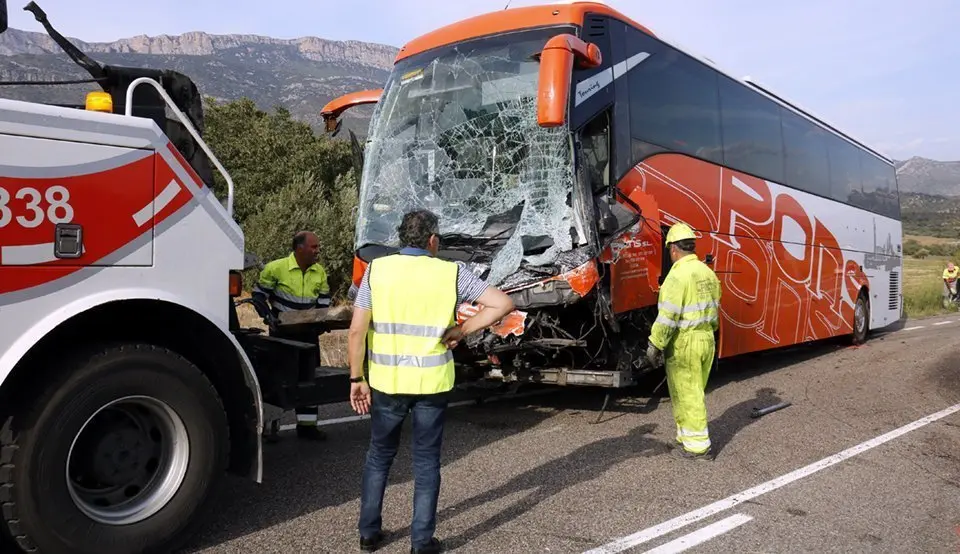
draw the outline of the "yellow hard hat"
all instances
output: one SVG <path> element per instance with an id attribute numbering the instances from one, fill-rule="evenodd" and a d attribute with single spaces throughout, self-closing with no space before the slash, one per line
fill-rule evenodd
<path id="1" fill-rule="evenodd" d="M 696 237 L 692 229 L 687 225 L 683 223 L 677 223 L 669 229 L 666 239 L 666 244 L 671 244 L 678 241 L 686 239 L 695 239 Z"/>

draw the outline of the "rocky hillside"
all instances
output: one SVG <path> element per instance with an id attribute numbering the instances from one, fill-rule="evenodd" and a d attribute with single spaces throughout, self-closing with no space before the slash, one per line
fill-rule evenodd
<path id="1" fill-rule="evenodd" d="M 176 36 L 139 36 L 108 43 L 88 43 L 71 38 L 75 45 L 101 63 L 177 70 L 191 77 L 204 95 L 223 100 L 250 97 L 264 110 L 283 105 L 297 118 L 320 126 L 319 110 L 330 99 L 351 91 L 382 87 L 398 49 L 391 46 L 353 41 L 332 41 L 314 37 L 286 40 L 253 35 L 210 35 L 199 31 Z M 90 77 L 66 56 L 46 34 L 10 29 L 0 36 L 0 81 L 38 81 L 82 79 Z M 97 88 L 93 85 L 60 85 L 56 86 L 0 86 L 0 97 L 58 103 L 82 103 L 85 92 Z M 368 106 L 349 111 L 344 125 L 363 135 L 372 109 Z"/>
<path id="2" fill-rule="evenodd" d="M 913 192 L 931 195 L 948 196 L 960 196 L 960 161 L 949 162 L 937 161 L 919 157 L 914 157 L 907 160 L 897 162 L 898 181 L 900 190 L 904 192 Z"/>
<path id="3" fill-rule="evenodd" d="M 282 104 L 297 118 L 319 127 L 319 110 L 329 100 L 346 92 L 382 86 L 398 50 L 391 46 L 353 41 L 332 41 L 314 37 L 286 40 L 254 35 L 211 35 L 200 31 L 174 36 L 137 36 L 108 43 L 91 43 L 70 39 L 82 50 L 101 62 L 142 67 L 175 69 L 190 76 L 197 84 L 202 94 L 223 100 L 231 100 L 246 96 L 252 99 L 264 110 Z M 88 78 L 86 74 L 69 60 L 46 34 L 11 29 L 0 36 L 0 81 L 41 81 Z M 897 163 L 901 192 L 945 196 L 960 196 L 960 161 L 944 162 L 916 157 Z M 94 89 L 93 85 L 64 86 L 0 86 L 0 97 L 58 103 L 81 103 L 85 92 Z M 346 127 L 364 135 L 372 107 L 361 107 L 347 112 Z"/>

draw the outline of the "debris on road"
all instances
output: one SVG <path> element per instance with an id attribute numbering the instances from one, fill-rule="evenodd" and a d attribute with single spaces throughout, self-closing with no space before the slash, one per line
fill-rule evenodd
<path id="1" fill-rule="evenodd" d="M 752 418 L 758 418 L 769 413 L 785 408 L 791 405 L 791 402 L 783 402 L 764 408 L 753 408 L 751 415 Z"/>

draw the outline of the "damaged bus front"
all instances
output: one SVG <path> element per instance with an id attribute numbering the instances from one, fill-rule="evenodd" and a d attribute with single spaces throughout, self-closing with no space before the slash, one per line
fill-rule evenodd
<path id="1" fill-rule="evenodd" d="M 442 258 L 463 262 L 464 267 L 510 294 L 517 308 L 490 331 L 472 337 L 455 352 L 460 379 L 486 378 L 621 387 L 631 383 L 640 364 L 652 315 L 626 314 L 615 318 L 609 282 L 612 237 L 639 224 L 639 206 L 629 199 L 626 209 L 606 176 L 609 159 L 608 121 L 600 117 L 574 131 L 568 116 L 574 73 L 602 65 L 600 50 L 578 38 L 576 26 L 558 26 L 499 34 L 438 47 L 400 58 L 382 91 L 366 91 L 332 102 L 324 112 L 330 131 L 340 128 L 334 118 L 350 105 L 377 102 L 363 158 L 356 236 L 355 286 L 369 261 L 398 249 L 397 227 L 405 211 L 427 208 L 440 217 Z M 462 305 L 459 318 L 479 308 Z"/>

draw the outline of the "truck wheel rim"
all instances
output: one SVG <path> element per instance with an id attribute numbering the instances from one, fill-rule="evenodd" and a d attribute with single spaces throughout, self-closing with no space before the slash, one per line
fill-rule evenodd
<path id="1" fill-rule="evenodd" d="M 72 442 L 66 464 L 66 480 L 68 491 L 77 508 L 94 521 L 107 525 L 130 525 L 150 517 L 166 506 L 177 492 L 187 472 L 190 448 L 189 439 L 183 421 L 169 405 L 155 398 L 143 396 L 128 396 L 113 401 L 102 407 L 87 420 Z"/>

